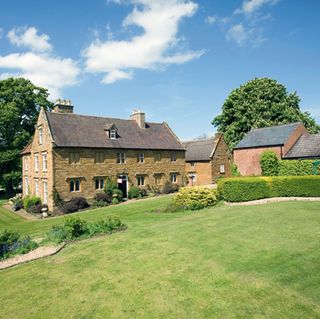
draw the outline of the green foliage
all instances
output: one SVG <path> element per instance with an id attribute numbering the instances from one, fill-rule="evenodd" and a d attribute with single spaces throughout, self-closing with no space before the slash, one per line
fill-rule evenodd
<path id="1" fill-rule="evenodd" d="M 139 187 L 135 186 L 131 186 L 128 192 L 128 195 L 129 199 L 138 198 L 140 195 L 140 191 Z"/>
<path id="2" fill-rule="evenodd" d="M 5 259 L 11 256 L 19 254 L 24 254 L 38 247 L 38 244 L 30 239 L 30 237 L 25 237 L 21 238 L 19 233 L 6 230 L 4 230 L 0 232 L 0 260 Z"/>
<path id="3" fill-rule="evenodd" d="M 14 187 L 21 181 L 21 162 L 19 153 L 26 145 L 29 141 L 34 131 L 34 127 L 41 107 L 43 107 L 47 110 L 52 109 L 53 105 L 48 99 L 49 94 L 47 90 L 43 88 L 35 86 L 28 80 L 21 78 L 11 78 L 0 81 L 0 164 L 1 170 L 0 179 L 0 183 L 6 186 L 7 192 L 12 192 Z"/>
<path id="4" fill-rule="evenodd" d="M 92 204 L 92 206 L 96 208 L 99 207 L 103 207 L 108 206 L 108 202 L 103 201 L 101 200 L 97 201 L 99 200 L 94 200 Z"/>
<path id="5" fill-rule="evenodd" d="M 119 218 L 110 217 L 107 219 L 95 222 L 87 222 L 83 220 L 78 217 L 70 217 L 65 219 L 64 225 L 55 226 L 48 232 L 46 240 L 55 242 L 60 243 L 64 241 L 68 241 L 73 240 L 91 237 L 100 234 L 110 234 L 117 231 L 126 230 L 127 226 L 121 222 Z"/>
<path id="6" fill-rule="evenodd" d="M 237 177 L 241 176 L 240 171 L 239 173 L 238 168 L 236 164 L 234 163 L 232 163 L 231 166 L 231 173 L 233 177 Z"/>
<path id="7" fill-rule="evenodd" d="M 60 194 L 56 189 L 54 186 L 53 189 L 52 194 L 54 206 L 59 208 L 60 209 L 61 209 L 64 203 L 64 202 Z"/>
<path id="8" fill-rule="evenodd" d="M 279 176 L 298 176 L 313 175 L 314 173 L 313 165 L 314 161 L 312 160 L 281 160 L 279 164 Z"/>
<path id="9" fill-rule="evenodd" d="M 36 205 L 41 204 L 41 199 L 39 197 L 35 196 L 26 196 L 23 200 L 23 202 L 24 208 L 27 212 L 31 206 L 35 206 Z"/>
<path id="10" fill-rule="evenodd" d="M 89 205 L 87 201 L 84 197 L 74 197 L 69 201 L 64 203 L 62 207 L 61 206 L 61 211 L 66 214 L 75 212 L 82 209 L 89 207 Z"/>
<path id="11" fill-rule="evenodd" d="M 179 207 L 183 207 L 185 209 L 196 210 L 215 205 L 218 201 L 217 196 L 217 192 L 215 189 L 204 187 L 184 187 L 179 190 L 179 192 L 173 196 L 173 204 Z"/>
<path id="12" fill-rule="evenodd" d="M 118 189 L 113 189 L 113 194 L 112 192 L 113 198 L 117 198 L 119 202 L 122 201 L 123 198 L 123 194 L 122 190 Z"/>
<path id="13" fill-rule="evenodd" d="M 320 176 L 274 176 L 272 177 L 256 177 L 234 178 L 230 178 L 222 180 L 218 183 L 218 189 L 220 197 L 224 200 L 230 202 L 241 202 L 266 198 L 275 197 L 320 197 Z"/>
<path id="14" fill-rule="evenodd" d="M 94 201 L 100 202 L 111 203 L 112 197 L 108 195 L 109 194 L 102 192 L 104 193 L 96 193 L 94 199 L 96 200 Z"/>
<path id="15" fill-rule="evenodd" d="M 119 199 L 116 197 L 113 198 L 111 203 L 113 204 L 111 205 L 115 205 L 119 204 Z"/>
<path id="16" fill-rule="evenodd" d="M 260 160 L 260 164 L 263 176 L 277 176 L 279 173 L 279 160 L 275 152 L 271 151 L 264 151 L 261 155 Z"/>
<path id="17" fill-rule="evenodd" d="M 170 181 L 166 181 L 162 188 L 161 189 L 161 194 L 168 194 L 173 193 L 177 191 L 179 187 L 176 185 L 175 185 L 171 182 Z"/>
<path id="18" fill-rule="evenodd" d="M 111 198 L 113 194 L 113 190 L 118 189 L 118 185 L 117 182 L 110 178 L 107 178 L 106 181 L 104 190 L 106 194 L 108 194 Z"/>
<path id="19" fill-rule="evenodd" d="M 302 112 L 299 107 L 300 99 L 296 93 L 289 93 L 284 85 L 280 84 L 276 81 L 268 78 L 255 78 L 236 89 L 232 91 L 225 101 L 222 107 L 222 113 L 213 119 L 212 124 L 218 128 L 218 131 L 224 133 L 224 139 L 231 150 L 244 136 L 248 132 L 253 128 L 258 128 L 280 124 L 284 124 L 301 121 L 311 134 L 319 132 L 320 128 L 308 112 Z"/>

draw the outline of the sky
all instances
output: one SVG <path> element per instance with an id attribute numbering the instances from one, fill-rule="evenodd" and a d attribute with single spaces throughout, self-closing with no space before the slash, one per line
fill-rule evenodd
<path id="1" fill-rule="evenodd" d="M 301 109 L 309 112 L 320 123 L 320 20 L 318 16 L 320 9 L 320 0 L 98 0 L 57 0 L 53 1 L 35 0 L 1 0 L 0 23 L 0 79 L 22 76 L 31 80 L 34 84 L 48 88 L 51 101 L 59 98 L 72 100 L 75 113 L 128 119 L 133 109 L 140 109 L 145 112 L 147 121 L 154 122 L 166 121 L 181 140 L 189 140 L 205 134 L 212 136 L 216 129 L 211 124 L 212 119 L 220 113 L 224 101 L 232 90 L 256 77 L 270 77 L 285 85 L 290 93 L 296 90 L 301 99 Z"/>

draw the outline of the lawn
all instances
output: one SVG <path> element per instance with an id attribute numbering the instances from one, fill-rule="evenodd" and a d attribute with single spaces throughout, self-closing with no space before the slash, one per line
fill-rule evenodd
<path id="1" fill-rule="evenodd" d="M 169 197 L 78 213 L 87 220 L 100 219 L 110 215 L 119 216 L 129 227 L 127 231 L 70 244 L 60 253 L 54 256 L 14 267 L 0 272 L 1 291 L 0 296 L 0 318 L 293 318 L 320 318 L 320 202 L 292 202 L 253 206 L 221 206 L 196 212 L 165 214 L 147 213 L 152 208 L 167 205 Z M 15 229 L 33 236 L 41 236 L 54 224 L 61 223 L 63 219 L 57 218 L 40 221 L 26 221 L 0 208 L 0 228 Z"/>

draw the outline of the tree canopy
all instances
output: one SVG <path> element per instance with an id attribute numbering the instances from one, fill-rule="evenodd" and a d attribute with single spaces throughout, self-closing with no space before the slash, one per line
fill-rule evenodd
<path id="1" fill-rule="evenodd" d="M 47 89 L 35 86 L 30 81 L 23 78 L 10 78 L 0 81 L 0 183 L 7 188 L 7 191 L 11 191 L 14 184 L 20 181 L 21 173 L 21 160 L 19 154 L 29 141 L 34 131 L 34 127 L 41 107 L 47 109 L 52 109 L 53 105 L 48 99 L 49 94 Z"/>
<path id="2" fill-rule="evenodd" d="M 248 132 L 253 128 L 258 128 L 295 122 L 302 122 L 310 133 L 316 133 L 320 131 L 320 127 L 311 116 L 309 112 L 302 112 L 299 107 L 300 99 L 296 92 L 289 93 L 284 85 L 280 84 L 275 80 L 267 78 L 255 78 L 236 89 L 232 91 L 225 101 L 222 107 L 222 113 L 213 119 L 212 124 L 218 128 L 218 131 L 224 133 L 224 138 L 231 150 L 244 136 Z"/>

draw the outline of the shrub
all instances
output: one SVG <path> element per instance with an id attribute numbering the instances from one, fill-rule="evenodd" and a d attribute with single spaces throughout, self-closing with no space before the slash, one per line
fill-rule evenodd
<path id="1" fill-rule="evenodd" d="M 49 209 L 48 208 L 48 207 L 49 206 L 45 205 L 37 204 L 39 205 L 35 205 L 30 207 L 28 212 L 32 214 L 40 214 L 42 213 L 42 209 L 45 208 Z"/>
<path id="2" fill-rule="evenodd" d="M 178 186 L 173 184 L 172 182 L 168 181 L 166 181 L 161 190 L 161 193 L 164 194 L 168 194 L 176 192 L 178 190 Z"/>
<path id="3" fill-rule="evenodd" d="M 61 208 L 63 206 L 64 202 L 60 194 L 56 189 L 54 186 L 52 193 L 53 200 L 54 206 L 59 207 L 57 208 Z"/>
<path id="4" fill-rule="evenodd" d="M 27 212 L 31 206 L 35 206 L 36 205 L 41 204 L 41 199 L 39 197 L 35 196 L 26 196 L 23 200 L 23 202 L 24 208 Z"/>
<path id="5" fill-rule="evenodd" d="M 128 195 L 129 199 L 138 198 L 140 194 L 140 190 L 139 187 L 135 186 L 131 186 L 128 192 Z"/>
<path id="6" fill-rule="evenodd" d="M 144 188 L 140 188 L 139 191 L 140 197 L 144 197 L 147 196 L 147 190 Z"/>
<path id="7" fill-rule="evenodd" d="M 175 206 L 186 208 L 184 209 L 196 210 L 215 205 L 218 201 L 217 196 L 217 192 L 215 189 L 204 187 L 182 187 L 177 194 L 175 194 L 172 201 Z"/>
<path id="8" fill-rule="evenodd" d="M 291 176 L 285 177 L 277 176 L 275 177 L 256 177 L 236 178 L 232 178 L 221 180 L 218 184 L 218 190 L 221 198 L 229 202 L 240 202 L 272 197 L 292 197 L 296 196 L 307 197 L 320 197 L 320 176 Z"/>
<path id="9" fill-rule="evenodd" d="M 19 233 L 5 230 L 1 232 L 0 233 L 0 259 L 4 259 L 17 254 L 23 254 L 28 252 L 38 247 L 37 243 L 31 240 L 30 237 L 26 237 L 20 238 L 20 237 Z"/>
<path id="10" fill-rule="evenodd" d="M 115 205 L 119 204 L 119 199 L 116 197 L 115 196 L 112 200 L 112 204 Z"/>
<path id="11" fill-rule="evenodd" d="M 66 214 L 72 213 L 78 211 L 78 207 L 74 202 L 70 201 L 65 203 L 64 204 L 61 208 L 61 211 Z"/>
<path id="12" fill-rule="evenodd" d="M 83 209 L 89 207 L 89 205 L 87 201 L 84 197 L 75 197 L 71 199 L 70 202 L 74 203 L 77 207 L 78 210 Z"/>
<path id="13" fill-rule="evenodd" d="M 92 206 L 96 208 L 99 207 L 103 207 L 108 206 L 108 203 L 106 202 L 101 200 L 101 201 L 94 200 L 92 204 Z"/>
<path id="14" fill-rule="evenodd" d="M 23 200 L 21 199 L 17 200 L 16 200 L 13 205 L 12 207 L 13 211 L 17 211 L 23 208 L 24 208 Z"/>
<path id="15" fill-rule="evenodd" d="M 279 176 L 300 176 L 313 175 L 314 173 L 313 169 L 314 171 L 313 165 L 314 161 L 312 160 L 281 160 L 279 164 Z"/>
<path id="16" fill-rule="evenodd" d="M 107 178 L 105 185 L 104 191 L 107 195 L 108 194 L 111 198 L 113 194 L 113 190 L 118 189 L 118 185 L 117 182 L 109 178 Z"/>
<path id="17" fill-rule="evenodd" d="M 260 164 L 263 176 L 277 176 L 279 172 L 279 160 L 275 152 L 271 151 L 264 151 L 261 155 L 260 160 Z"/>
<path id="18" fill-rule="evenodd" d="M 232 163 L 231 166 L 231 173 L 233 177 L 237 177 L 241 176 L 240 171 L 239 173 L 238 168 L 236 164 L 234 163 Z"/>
<path id="19" fill-rule="evenodd" d="M 112 199 L 113 198 L 106 193 L 96 193 L 94 199 L 96 200 L 94 201 L 101 202 L 110 203 Z"/>
<path id="20" fill-rule="evenodd" d="M 66 219 L 63 225 L 53 226 L 47 234 L 47 240 L 59 243 L 65 241 L 91 237 L 98 234 L 109 234 L 118 231 L 124 230 L 128 227 L 119 220 L 121 219 L 109 217 L 108 219 L 96 222 L 87 222 L 79 218 L 72 217 Z"/>
<path id="21" fill-rule="evenodd" d="M 123 197 L 123 194 L 122 190 L 118 189 L 114 189 L 113 192 L 113 199 L 116 198 L 117 198 L 119 202 L 122 201 Z"/>

